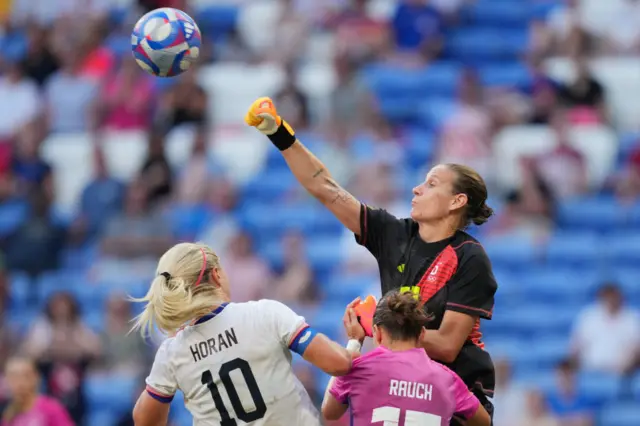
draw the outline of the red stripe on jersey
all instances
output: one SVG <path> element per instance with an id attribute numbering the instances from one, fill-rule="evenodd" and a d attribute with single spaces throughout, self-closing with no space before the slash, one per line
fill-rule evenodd
<path id="1" fill-rule="evenodd" d="M 420 289 L 420 299 L 422 304 L 428 302 L 437 292 L 443 288 L 452 277 L 456 271 L 458 266 L 458 258 L 456 252 L 451 246 L 447 246 L 436 258 L 431 264 L 417 285 Z"/>

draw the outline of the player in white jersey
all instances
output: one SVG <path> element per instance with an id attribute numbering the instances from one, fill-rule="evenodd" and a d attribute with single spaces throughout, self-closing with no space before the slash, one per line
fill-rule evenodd
<path id="1" fill-rule="evenodd" d="M 270 300 L 242 303 L 229 303 L 229 283 L 217 256 L 209 247 L 199 244 L 181 243 L 168 250 L 160 259 L 156 276 L 146 296 L 137 300 L 146 303 L 144 311 L 136 320 L 136 327 L 148 332 L 155 325 L 171 336 L 159 348 L 150 374 L 146 380 L 147 388 L 140 396 L 132 414 L 136 426 L 153 426 L 166 425 L 170 403 L 178 388 L 183 392 L 186 406 L 194 418 L 193 426 L 320 426 L 319 415 L 305 390 L 292 371 L 290 351 L 294 351 L 319 368 L 332 375 L 345 375 L 351 367 L 351 355 L 346 349 L 310 328 L 303 318 L 281 303 Z"/>

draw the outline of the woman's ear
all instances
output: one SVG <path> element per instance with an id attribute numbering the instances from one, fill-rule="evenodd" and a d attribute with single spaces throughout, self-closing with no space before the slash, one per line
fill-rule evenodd
<path id="1" fill-rule="evenodd" d="M 455 195 L 452 201 L 452 210 L 456 210 L 462 208 L 468 204 L 468 197 L 465 193 L 460 193 Z"/>
<path id="2" fill-rule="evenodd" d="M 379 327 L 377 325 L 373 325 L 373 331 L 372 329 L 373 339 L 374 344 L 376 347 L 379 346 L 381 344 L 382 338 Z"/>
<path id="3" fill-rule="evenodd" d="M 222 277 L 219 268 L 213 268 L 211 272 L 211 283 L 215 285 L 217 287 L 221 287 L 222 283 L 221 285 Z"/>

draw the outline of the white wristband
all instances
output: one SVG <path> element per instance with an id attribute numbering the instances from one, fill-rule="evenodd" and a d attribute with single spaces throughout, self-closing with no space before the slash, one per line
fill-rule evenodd
<path id="1" fill-rule="evenodd" d="M 350 339 L 348 342 L 346 347 L 349 352 L 358 352 L 360 351 L 362 346 L 360 342 L 359 341 L 354 339 Z"/>

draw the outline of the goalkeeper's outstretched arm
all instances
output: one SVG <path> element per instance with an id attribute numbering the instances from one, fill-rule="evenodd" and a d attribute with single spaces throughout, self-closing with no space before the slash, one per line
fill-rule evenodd
<path id="1" fill-rule="evenodd" d="M 323 163 L 296 138 L 293 129 L 279 116 L 271 99 L 267 98 L 260 98 L 253 103 L 245 119 L 248 125 L 255 127 L 269 138 L 281 152 L 293 174 L 306 190 L 328 208 L 342 224 L 356 234 L 360 234 L 360 223 L 361 205 L 359 201 L 337 183 Z"/>

